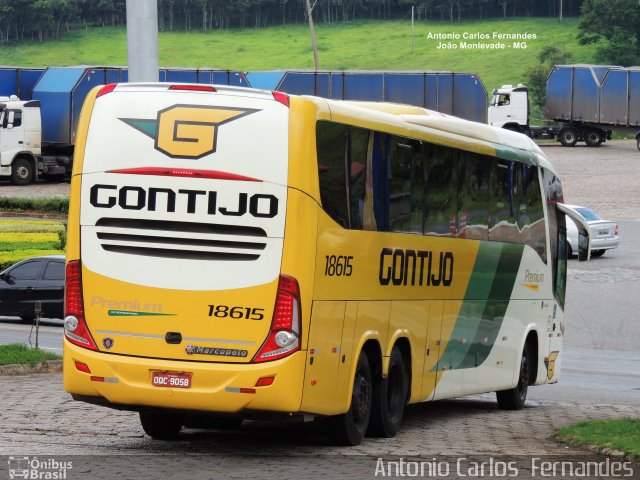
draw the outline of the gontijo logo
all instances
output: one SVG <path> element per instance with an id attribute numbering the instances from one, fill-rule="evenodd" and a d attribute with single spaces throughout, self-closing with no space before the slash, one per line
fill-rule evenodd
<path id="1" fill-rule="evenodd" d="M 181 158 L 198 159 L 215 152 L 219 127 L 227 123 L 259 111 L 255 109 L 194 105 L 186 105 L 178 104 L 159 111 L 156 119 L 144 119 L 120 118 L 123 122 L 144 134 L 155 140 L 154 148 L 166 155 L 173 158 Z"/>

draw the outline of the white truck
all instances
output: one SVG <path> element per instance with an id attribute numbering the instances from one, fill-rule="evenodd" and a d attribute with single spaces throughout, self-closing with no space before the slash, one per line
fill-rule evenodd
<path id="1" fill-rule="evenodd" d="M 43 146 L 41 121 L 40 102 L 36 100 L 22 101 L 14 96 L 0 98 L 0 177 L 10 177 L 11 182 L 16 185 L 26 185 L 32 183 L 40 176 L 53 180 L 61 180 L 71 170 L 73 147 Z"/>
<path id="2" fill-rule="evenodd" d="M 603 142 L 611 138 L 612 131 L 593 124 L 582 122 L 568 122 L 561 125 L 539 126 L 529 126 L 529 105 L 528 88 L 520 83 L 516 86 L 505 85 L 493 91 L 493 96 L 488 108 L 488 121 L 490 125 L 526 134 L 532 138 L 552 139 L 557 137 L 558 141 L 564 146 L 573 146 L 579 141 L 584 141 L 589 146 L 598 146 Z"/>

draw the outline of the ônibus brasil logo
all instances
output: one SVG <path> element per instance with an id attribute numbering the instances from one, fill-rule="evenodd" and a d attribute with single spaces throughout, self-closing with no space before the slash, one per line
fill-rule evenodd
<path id="1" fill-rule="evenodd" d="M 159 111 L 156 119 L 119 118 L 123 122 L 156 141 L 153 148 L 172 158 L 179 158 L 198 159 L 215 152 L 218 134 L 218 127 L 258 111 L 254 109 L 178 104 Z"/>

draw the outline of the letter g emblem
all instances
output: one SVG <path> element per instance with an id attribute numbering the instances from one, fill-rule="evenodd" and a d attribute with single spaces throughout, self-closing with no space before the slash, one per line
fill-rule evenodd
<path id="1" fill-rule="evenodd" d="M 242 109 L 227 107 L 210 107 L 198 105 L 175 105 L 158 112 L 157 134 L 155 148 L 168 156 L 173 157 L 197 159 L 215 152 L 218 134 L 218 127 L 224 124 L 258 111 L 254 109 Z"/>

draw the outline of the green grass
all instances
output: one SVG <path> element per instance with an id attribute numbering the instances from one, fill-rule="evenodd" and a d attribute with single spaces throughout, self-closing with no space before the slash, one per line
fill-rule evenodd
<path id="1" fill-rule="evenodd" d="M 49 360 L 59 360 L 61 357 L 53 353 L 47 352 L 39 349 L 31 348 L 21 344 L 10 344 L 6 345 L 0 345 L 0 365 L 25 364 L 33 365 L 37 363 Z"/>
<path id="2" fill-rule="evenodd" d="M 555 433 L 556 438 L 573 446 L 594 445 L 605 448 L 612 448 L 640 458 L 640 419 L 628 419 L 608 420 L 592 420 L 581 422 L 565 428 L 560 429 Z"/>
<path id="3" fill-rule="evenodd" d="M 411 49 L 411 21 L 363 21 L 316 25 L 319 48 L 320 65 L 323 69 L 439 70 L 478 73 L 488 91 L 503 84 L 525 82 L 524 72 L 533 65 L 539 63 L 538 54 L 545 45 L 557 45 L 571 53 L 573 63 L 593 63 L 596 45 L 580 46 L 576 40 L 578 18 L 569 18 L 560 23 L 557 19 L 543 18 L 520 18 L 468 21 L 453 23 L 438 21 L 416 22 L 413 53 Z M 212 67 L 245 71 L 300 68 L 309 69 L 314 68 L 308 28 L 303 24 L 260 29 L 230 30 L 202 32 L 161 32 L 159 38 L 159 59 L 162 66 Z M 34 41 L 4 44 L 0 50 L 0 65 L 49 66 L 74 64 L 113 65 L 127 65 L 126 34 L 124 28 L 89 28 L 62 34 L 59 40 L 43 42 Z M 534 33 L 538 38 L 528 41 L 527 50 L 437 50 L 438 40 L 427 40 L 428 33 L 456 32 L 461 34 L 465 32 Z"/>

